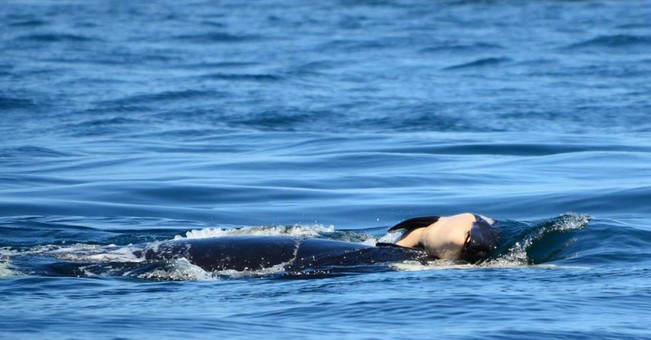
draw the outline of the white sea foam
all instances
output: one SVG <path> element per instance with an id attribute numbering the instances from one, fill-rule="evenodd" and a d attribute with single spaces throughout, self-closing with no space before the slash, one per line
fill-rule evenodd
<path id="1" fill-rule="evenodd" d="M 498 268 L 525 268 L 548 269 L 576 269 L 583 270 L 592 269 L 589 267 L 581 266 L 546 264 L 529 265 L 503 259 L 497 259 L 477 265 L 441 260 L 431 261 L 426 264 L 423 264 L 417 261 L 406 261 L 389 265 L 392 269 L 400 271 L 416 271 L 437 270 L 460 269 L 475 269 Z"/>
<path id="2" fill-rule="evenodd" d="M 586 227 L 592 218 L 590 215 L 583 215 L 571 212 L 569 212 L 562 215 L 556 219 L 550 230 L 559 230 L 563 231 L 576 230 Z"/>
<path id="3" fill-rule="evenodd" d="M 144 258 L 138 257 L 133 252 L 140 249 L 132 246 L 124 246 L 120 247 L 114 246 L 109 247 L 101 250 L 103 251 L 95 253 L 87 254 L 85 258 L 88 260 L 96 262 L 141 262 L 145 260 Z"/>
<path id="4" fill-rule="evenodd" d="M 75 261 L 106 262 L 140 262 L 145 260 L 134 255 L 135 247 L 131 246 L 119 246 L 113 245 L 103 246 L 83 244 L 77 244 L 51 251 L 50 254 L 62 260 Z"/>
<path id="5" fill-rule="evenodd" d="M 226 276 L 230 278 L 236 278 L 257 277 L 266 276 L 275 274 L 280 273 L 285 271 L 285 266 L 291 262 L 290 260 L 289 262 L 281 263 L 270 267 L 252 270 L 253 269 L 247 269 L 243 271 L 230 270 L 215 271 L 211 273 L 216 276 Z"/>
<path id="6" fill-rule="evenodd" d="M 15 255 L 19 253 L 14 249 L 7 247 L 0 247 L 0 259 L 7 258 Z"/>
<path id="7" fill-rule="evenodd" d="M 395 270 L 402 271 L 416 271 L 431 270 L 454 269 L 466 269 L 475 268 L 477 267 L 469 264 L 462 264 L 454 261 L 444 260 L 435 260 L 424 264 L 418 261 L 406 261 L 390 264 L 390 267 Z"/>
<path id="8" fill-rule="evenodd" d="M 406 271 L 442 270 L 455 269 L 467 269 L 490 268 L 505 268 L 528 267 L 528 265 L 524 265 L 520 263 L 507 261 L 501 261 L 497 262 L 493 261 L 487 262 L 480 264 L 472 264 L 448 260 L 433 260 L 435 261 L 430 261 L 425 264 L 415 261 L 405 261 L 389 265 L 395 270 Z"/>
<path id="9" fill-rule="evenodd" d="M 7 250 L 0 250 L 0 256 L 11 256 L 19 254 L 26 255 L 34 254 L 51 256 L 65 261 L 82 262 L 140 262 L 145 260 L 134 255 L 134 251 L 140 249 L 134 246 L 100 245 L 92 244 L 77 243 L 63 246 L 59 245 L 42 245 L 36 246 L 28 250 L 19 252 Z"/>
<path id="10" fill-rule="evenodd" d="M 179 281 L 192 280 L 196 281 L 201 280 L 214 280 L 219 279 L 214 275 L 193 264 L 185 258 L 180 258 L 171 261 L 167 267 L 153 270 L 139 275 L 137 277 L 142 279 L 155 280 L 170 280 Z M 128 273 L 124 274 L 128 276 Z"/>
<path id="11" fill-rule="evenodd" d="M 333 225 L 327 227 L 322 225 L 317 225 L 305 226 L 296 225 L 292 226 L 250 226 L 234 229 L 208 228 L 193 230 L 186 232 L 185 236 L 176 235 L 173 240 L 210 238 L 215 237 L 242 236 L 248 235 L 263 236 L 279 236 L 281 235 L 303 237 L 315 237 L 322 233 L 334 232 L 335 229 Z"/>
<path id="12" fill-rule="evenodd" d="M 402 233 L 402 232 L 398 231 L 396 232 L 389 232 L 382 236 L 378 238 L 370 237 L 364 240 L 362 243 L 367 245 L 374 246 L 375 246 L 375 244 L 379 242 L 384 243 L 395 243 L 395 242 Z"/>
<path id="13" fill-rule="evenodd" d="M 219 280 L 224 277 L 235 278 L 261 277 L 275 274 L 285 271 L 285 266 L 289 263 L 281 263 L 267 268 L 257 269 L 246 269 L 241 271 L 232 269 L 215 271 L 207 271 L 193 264 L 185 258 L 171 260 L 165 268 L 159 268 L 136 276 L 141 279 L 156 280 L 187 281 L 206 281 Z M 127 276 L 131 273 L 124 273 Z"/>
<path id="14" fill-rule="evenodd" d="M 15 272 L 14 271 L 10 269 L 10 261 L 8 257 L 3 257 L 5 256 L 0 255 L 0 279 L 14 276 Z"/>

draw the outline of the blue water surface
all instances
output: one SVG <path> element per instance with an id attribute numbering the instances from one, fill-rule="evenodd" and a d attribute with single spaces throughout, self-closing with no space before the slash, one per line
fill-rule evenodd
<path id="1" fill-rule="evenodd" d="M 613 1 L 382 1 L 91 1 L 4 0 L 0 7 L 0 338 L 289 338 L 543 338 L 651 339 L 651 335 L 651 75 L 651 1 Z M 233 234 L 310 236 L 365 243 L 391 240 L 385 229 L 411 216 L 454 214 L 469 211 L 493 217 L 510 228 L 511 237 L 497 258 L 481 265 L 399 263 L 390 269 L 314 278 L 285 279 L 277 272 L 211 273 L 178 261 L 168 268 L 136 273 L 111 269 L 112 263 L 133 261 L 131 247 L 181 238 L 225 237 Z M 53 261 L 92 261 L 103 269 L 74 276 L 44 274 L 33 269 Z"/>

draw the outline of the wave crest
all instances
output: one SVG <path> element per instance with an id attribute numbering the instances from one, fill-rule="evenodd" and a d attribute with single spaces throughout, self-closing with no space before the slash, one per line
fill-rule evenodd
<path id="1" fill-rule="evenodd" d="M 486 262 L 487 266 L 522 265 L 537 264 L 557 260 L 563 258 L 563 250 L 567 248 L 568 244 L 573 241 L 573 232 L 585 228 L 591 220 L 591 216 L 572 213 L 566 213 L 556 218 L 539 221 L 520 230 L 515 237 L 514 241 L 509 242 L 508 238 L 502 247 L 502 251 L 498 251 L 498 257 Z"/>
<path id="2" fill-rule="evenodd" d="M 603 35 L 567 46 L 572 49 L 583 48 L 611 48 L 634 47 L 648 47 L 651 43 L 651 36 L 643 35 L 637 35 L 622 34 L 618 35 Z"/>

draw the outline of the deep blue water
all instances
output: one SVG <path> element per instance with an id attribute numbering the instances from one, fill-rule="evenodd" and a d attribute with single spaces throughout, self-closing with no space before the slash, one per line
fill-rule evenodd
<path id="1" fill-rule="evenodd" d="M 0 338 L 290 338 L 651 338 L 651 54 L 651 2 L 647 1 L 222 1 L 5 1 L 0 6 Z M 235 234 L 304 235 L 367 243 L 391 239 L 387 227 L 414 216 L 457 214 L 468 210 L 501 220 L 513 236 L 497 258 L 482 265 L 397 263 L 391 267 L 331 277 L 288 280 L 271 271 L 209 273 L 180 260 L 163 269 L 133 273 L 111 269 L 112 262 L 136 263 L 130 248 L 178 238 L 226 237 Z M 46 275 L 32 269 L 48 261 L 92 261 L 102 270 L 78 277 Z"/>

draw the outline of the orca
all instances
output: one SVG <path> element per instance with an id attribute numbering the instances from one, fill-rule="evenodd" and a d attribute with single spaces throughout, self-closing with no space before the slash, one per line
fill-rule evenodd
<path id="1" fill-rule="evenodd" d="M 407 261 L 415 261 L 425 264 L 432 260 L 441 259 L 477 264 L 489 258 L 496 248 L 499 240 L 499 230 L 496 221 L 476 214 L 461 214 L 452 216 L 429 216 L 412 218 L 399 223 L 389 229 L 390 232 L 402 231 L 395 243 L 378 243 L 374 245 L 311 237 L 299 237 L 286 235 L 268 236 L 249 235 L 161 241 L 123 247 L 111 246 L 106 249 L 82 250 L 77 254 L 67 254 L 62 251 L 26 253 L 12 256 L 12 264 L 26 272 L 42 275 L 65 276 L 84 276 L 123 275 L 139 277 L 148 273 L 174 268 L 179 259 L 210 273 L 230 275 L 229 271 L 254 272 L 267 269 L 284 277 L 330 275 L 342 273 L 385 270 L 392 264 Z M 126 249 L 131 255 L 123 257 Z"/>
<path id="2" fill-rule="evenodd" d="M 373 246 L 364 244 L 316 238 L 281 236 L 228 236 L 222 237 L 168 241 L 135 253 L 136 256 L 143 257 L 149 262 L 166 261 L 183 258 L 206 271 L 215 271 L 234 270 L 238 271 L 257 270 L 279 266 L 285 271 L 293 272 L 311 269 L 331 267 L 341 267 L 413 260 L 424 261 L 426 256 L 421 250 L 394 246 Z"/>
<path id="3" fill-rule="evenodd" d="M 417 217 L 403 221 L 390 228 L 388 232 L 404 231 L 396 243 L 378 243 L 374 246 L 365 244 L 315 238 L 284 236 L 231 236 L 197 239 L 189 239 L 168 241 L 135 252 L 136 257 L 144 257 L 148 262 L 167 261 L 183 258 L 207 271 L 234 270 L 238 271 L 257 270 L 278 266 L 286 271 L 299 271 L 317 268 L 353 266 L 414 260 L 423 263 L 437 259 L 456 260 L 471 263 L 478 263 L 488 258 L 493 250 L 497 248 L 499 233 L 493 220 L 479 215 L 466 213 L 447 217 L 435 216 Z"/>

